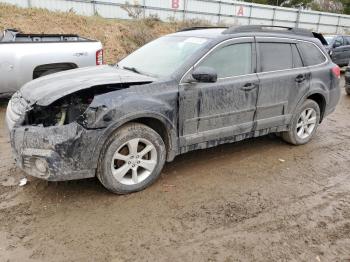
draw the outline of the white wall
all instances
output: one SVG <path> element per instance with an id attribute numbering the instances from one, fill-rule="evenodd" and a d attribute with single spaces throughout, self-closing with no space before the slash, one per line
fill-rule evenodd
<path id="1" fill-rule="evenodd" d="M 138 0 L 138 3 L 144 7 L 144 14 L 147 16 L 154 14 L 164 20 L 174 17 L 177 19 L 204 19 L 213 23 L 238 24 L 244 25 L 251 24 L 259 24 L 298 27 L 315 30 L 324 33 L 344 33 L 350 30 L 350 16 L 320 12 L 262 5 L 236 1 L 220 0 Z M 116 18 L 129 19 L 128 14 L 120 7 L 126 0 L 0 0 L 2 2 L 17 5 L 23 7 L 35 7 L 46 8 L 50 10 L 66 11 L 73 10 L 78 14 L 90 16 L 96 13 L 106 18 Z M 129 0 L 132 4 L 133 0 Z"/>

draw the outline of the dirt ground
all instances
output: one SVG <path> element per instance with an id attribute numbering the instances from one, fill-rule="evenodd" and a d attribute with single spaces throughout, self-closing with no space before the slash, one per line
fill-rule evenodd
<path id="1" fill-rule="evenodd" d="M 26 175 L 14 166 L 4 124 L 5 104 L 0 110 L 0 261 L 317 261 L 350 261 L 350 97 L 343 92 L 337 111 L 322 123 L 315 138 L 308 145 L 296 147 L 288 145 L 277 138 L 269 136 L 190 153 L 176 158 L 174 162 L 167 164 L 161 178 L 156 184 L 142 192 L 125 196 L 117 196 L 106 191 L 95 179 L 55 183 L 50 183 L 29 177 L 27 186 L 19 187 L 17 182 Z"/>

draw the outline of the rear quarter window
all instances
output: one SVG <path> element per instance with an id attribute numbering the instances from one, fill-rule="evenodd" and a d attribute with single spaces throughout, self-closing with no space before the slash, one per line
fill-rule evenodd
<path id="1" fill-rule="evenodd" d="M 308 66 L 317 65 L 322 63 L 326 61 L 326 58 L 319 48 L 314 45 L 315 44 L 304 42 L 300 42 L 298 45 L 300 49 L 302 52 L 302 57 L 305 65 Z"/>
<path id="2" fill-rule="evenodd" d="M 298 68 L 303 67 L 302 58 L 301 60 L 300 54 L 295 44 L 292 44 L 292 48 L 293 60 L 293 66 L 294 68 Z"/>

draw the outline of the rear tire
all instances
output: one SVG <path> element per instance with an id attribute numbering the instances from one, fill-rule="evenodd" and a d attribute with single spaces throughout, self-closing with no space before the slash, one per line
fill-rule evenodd
<path id="1" fill-rule="evenodd" d="M 312 138 L 316 131 L 320 121 L 320 109 L 318 104 L 314 100 L 307 99 L 302 105 L 296 112 L 293 116 L 290 127 L 290 131 L 282 132 L 282 139 L 287 142 L 294 145 L 300 145 L 308 143 Z"/>
<path id="2" fill-rule="evenodd" d="M 99 160 L 97 172 L 97 176 L 101 183 L 109 190 L 114 193 L 121 194 L 125 194 L 139 191 L 144 189 L 154 183 L 160 175 L 165 162 L 166 154 L 165 145 L 161 137 L 157 132 L 145 125 L 137 123 L 129 123 L 114 132 L 103 146 Z"/>

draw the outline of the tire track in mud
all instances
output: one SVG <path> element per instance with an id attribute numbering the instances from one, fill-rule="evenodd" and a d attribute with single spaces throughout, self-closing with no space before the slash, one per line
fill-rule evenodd
<path id="1" fill-rule="evenodd" d="M 201 250 L 201 253 L 194 256 L 211 257 L 215 261 L 222 261 L 230 258 L 231 250 L 238 250 L 242 249 L 246 250 L 233 258 L 237 259 L 258 261 L 263 260 L 277 260 L 284 259 L 291 260 L 298 257 L 307 261 L 315 260 L 316 255 L 322 257 L 325 261 L 336 260 L 342 261 L 350 258 L 348 247 L 350 243 L 349 237 L 350 231 L 350 175 L 344 173 L 337 177 L 337 182 L 319 190 L 300 197 L 292 201 L 271 206 L 265 199 L 256 194 L 251 199 L 251 194 L 246 198 L 238 199 L 233 202 L 228 202 L 224 205 L 212 203 L 193 212 L 186 212 L 175 219 L 185 221 L 184 231 L 196 228 L 197 234 L 192 234 L 192 238 L 184 237 L 176 241 L 176 250 L 182 250 L 178 256 L 184 257 L 193 250 Z M 163 247 L 162 253 L 173 256 L 172 250 L 173 246 Z M 261 242 L 268 242 L 269 244 L 264 245 L 265 251 L 257 247 L 261 246 Z M 284 249 L 276 248 L 273 245 L 285 248 Z M 204 222 L 198 223 L 198 220 L 205 220 Z"/>

